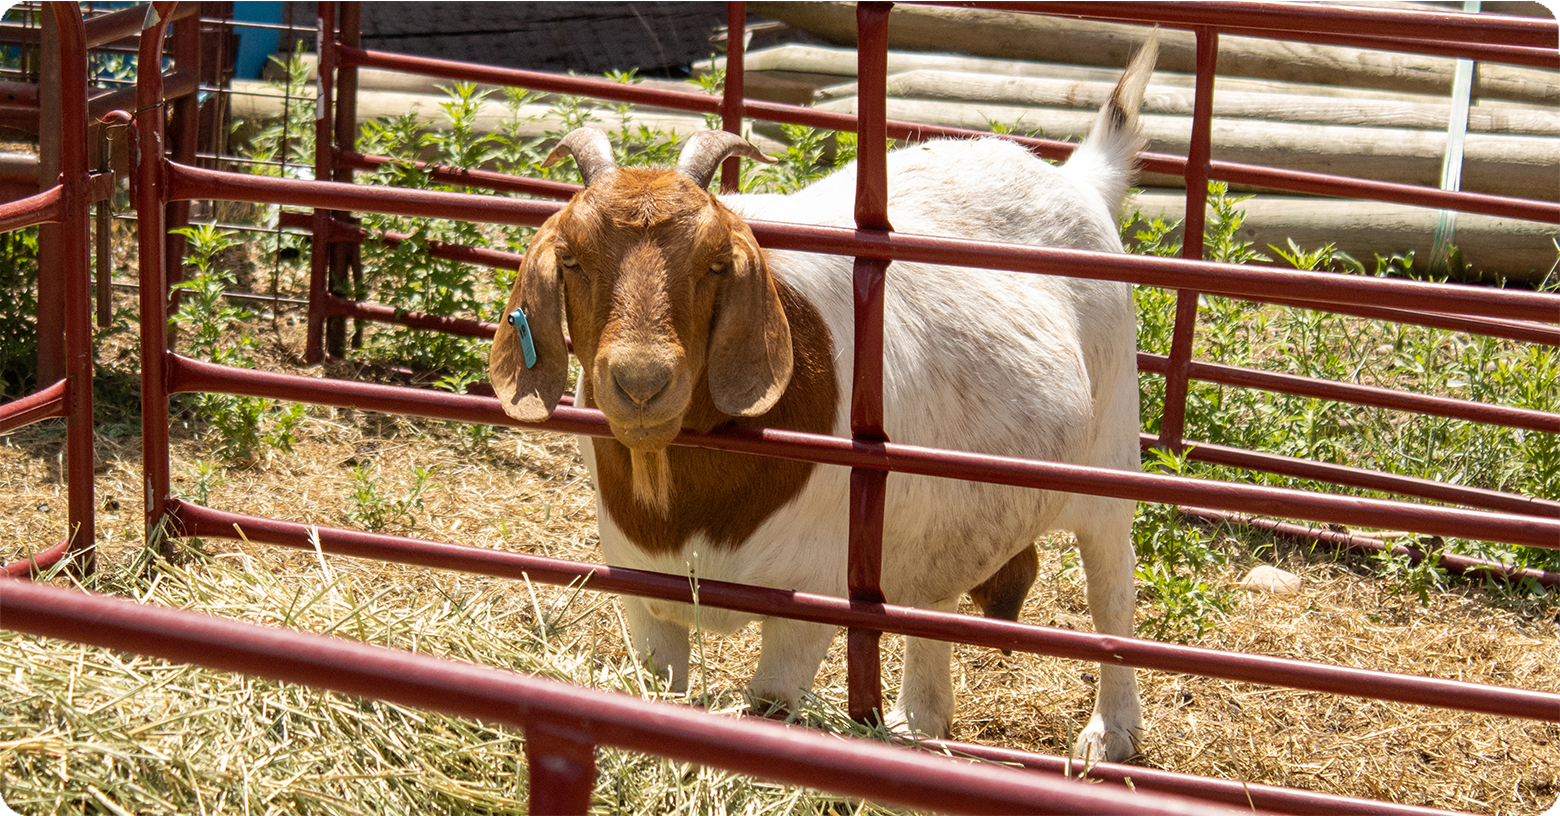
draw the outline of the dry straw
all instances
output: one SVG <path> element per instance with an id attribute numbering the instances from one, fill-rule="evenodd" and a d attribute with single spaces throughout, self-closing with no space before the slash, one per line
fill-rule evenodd
<path id="1" fill-rule="evenodd" d="M 525 811 L 523 735 L 436 714 L 8 633 L 0 646 L 0 797 L 23 814 L 64 813 L 501 813 Z M 99 589 L 154 603 L 270 625 L 294 627 L 651 697 L 665 696 L 629 659 L 618 605 L 595 593 L 327 557 L 227 540 L 201 541 L 203 556 L 152 564 L 138 543 L 138 439 L 103 439 L 98 495 L 116 497 L 99 515 L 105 551 Z M 1527 814 L 1542 812 L 1560 795 L 1560 726 L 1161 673 L 1142 673 L 1148 765 L 1171 770 L 1476 812 Z M 174 457 L 179 490 L 221 508 L 324 525 L 342 525 L 352 510 L 348 474 L 361 464 L 372 468 L 387 495 L 407 489 L 414 464 L 435 469 L 422 509 L 397 533 L 595 561 L 594 502 L 572 438 L 507 430 L 475 449 L 456 428 L 359 412 L 320 410 L 303 425 L 296 453 L 246 468 L 201 467 L 201 447 L 182 440 Z M 1298 550 L 1268 550 L 1262 558 L 1303 575 L 1305 589 L 1292 597 L 1247 594 L 1199 645 L 1560 692 L 1560 652 L 1554 607 L 1461 584 L 1430 591 L 1427 605 L 1358 564 Z M 1048 752 L 1063 752 L 1092 705 L 1094 667 L 1070 661 L 960 646 L 956 659 L 960 702 L 955 738 Z M 862 805 L 680 764 L 605 750 L 597 791 L 598 812 L 776 813 L 854 812 Z M 44 427 L 10 435 L 0 449 L 0 484 L 6 561 L 46 543 L 63 527 L 58 431 Z M 733 637 L 706 636 L 693 688 L 712 690 L 707 707 L 734 713 L 758 650 L 755 628 Z M 1024 611 L 1024 621 L 1088 629 L 1083 591 L 1061 543 L 1042 548 L 1042 578 Z M 845 731 L 842 644 L 835 643 L 803 720 L 816 726 Z M 1251 541 L 1223 540 L 1231 561 L 1214 579 L 1232 587 L 1254 563 Z M 885 638 L 885 687 L 897 684 L 897 639 Z"/>

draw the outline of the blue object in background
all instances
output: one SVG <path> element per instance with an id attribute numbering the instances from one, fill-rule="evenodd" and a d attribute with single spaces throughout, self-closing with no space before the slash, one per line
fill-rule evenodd
<path id="1" fill-rule="evenodd" d="M 236 25 L 233 29 L 239 40 L 238 52 L 234 64 L 236 78 L 259 79 L 271 56 L 279 50 L 280 36 L 277 28 L 258 28 L 242 25 L 242 23 L 262 23 L 279 26 L 282 22 L 283 3 L 278 0 L 241 0 L 232 3 L 233 8 L 232 19 Z"/>

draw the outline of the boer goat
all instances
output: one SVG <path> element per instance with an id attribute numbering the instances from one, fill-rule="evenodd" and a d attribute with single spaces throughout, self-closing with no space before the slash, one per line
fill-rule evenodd
<path id="1" fill-rule="evenodd" d="M 566 319 L 581 368 L 575 402 L 604 412 L 614 438 L 583 440 L 581 448 L 597 489 L 601 547 L 609 565 L 835 595 L 846 593 L 848 475 L 843 468 L 669 446 L 680 431 L 743 425 L 847 436 L 853 332 L 851 261 L 844 257 L 760 249 L 743 218 L 853 227 L 854 165 L 793 194 L 717 197 L 704 190 L 718 165 L 731 155 L 768 160 L 745 140 L 722 132 L 700 132 L 687 143 L 675 169 L 618 168 L 604 133 L 581 128 L 567 135 L 547 161 L 573 156 L 586 186 L 536 233 L 515 283 L 491 355 L 491 380 L 506 412 L 525 422 L 548 418 L 566 387 L 569 361 L 561 322 Z M 1134 301 L 1127 284 L 895 262 L 887 275 L 884 387 L 887 435 L 896 442 L 1122 469 L 1139 467 Z M 880 583 L 889 603 L 949 611 L 968 592 L 991 614 L 1013 618 L 1034 577 L 1033 541 L 1054 528 L 1073 531 L 1082 555 L 1096 630 L 1118 635 L 1133 633 L 1132 502 L 897 474 L 889 479 Z M 1008 140 L 937 141 L 896 150 L 889 155 L 889 217 L 900 232 L 1120 252 L 1116 215 L 1133 176 L 1139 137 L 1136 115 L 1157 53 L 1152 37 L 1127 69 L 1088 137 L 1065 164 L 1053 167 Z M 835 630 L 825 625 L 766 617 L 751 695 L 791 703 L 810 688 Z M 908 638 L 894 720 L 929 735 L 948 735 L 954 709 L 949 643 Z M 1135 752 L 1142 725 L 1136 679 L 1130 668 L 1104 665 L 1094 713 L 1073 750 L 1096 759 L 1122 760 Z M 692 610 L 687 604 L 623 597 L 634 649 L 681 688 L 687 681 Z M 752 617 L 706 606 L 701 626 L 733 632 Z"/>

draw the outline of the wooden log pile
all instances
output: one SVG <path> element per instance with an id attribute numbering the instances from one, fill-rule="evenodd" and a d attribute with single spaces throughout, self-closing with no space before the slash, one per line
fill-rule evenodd
<path id="1" fill-rule="evenodd" d="M 1214 159 L 1438 187 L 1451 112 L 1452 59 L 1237 37 L 1222 37 L 1212 137 Z M 1085 134 L 1145 28 L 1000 11 L 899 6 L 891 17 L 887 114 L 892 118 L 984 130 L 995 128 L 1074 141 Z M 1476 70 L 1460 189 L 1554 201 L 1560 193 L 1560 71 L 1482 64 Z M 1288 237 L 1309 248 L 1331 242 L 1369 264 L 1372 255 L 1414 251 L 1421 261 L 1428 259 L 1440 211 L 1424 208 L 1264 194 L 1247 203 L 1246 240 L 1285 247 Z M 748 94 L 787 102 L 804 98 L 808 90 L 818 108 L 855 112 L 855 52 L 850 48 L 789 45 L 746 55 Z M 1476 269 L 1499 276 L 1538 281 L 1557 264 L 1556 225 L 1465 215 L 1458 217 L 1453 240 Z M 1193 42 L 1188 32 L 1162 30 L 1160 62 L 1145 98 L 1143 124 L 1152 151 L 1185 155 L 1190 136 L 1194 78 Z M 843 46 L 854 44 L 854 13 L 846 3 L 753 3 L 749 7 Z M 1179 219 L 1182 194 L 1163 190 L 1142 199 Z M 1150 175 L 1144 185 L 1171 188 L 1182 183 L 1179 177 Z"/>
<path id="2" fill-rule="evenodd" d="M 1212 136 L 1214 159 L 1433 187 L 1438 186 L 1453 106 L 1450 90 L 1454 59 L 1228 36 L 1221 38 Z M 984 130 L 995 128 L 1073 141 L 1085 135 L 1128 58 L 1144 38 L 1144 27 L 997 11 L 898 5 L 891 15 L 887 114 L 892 118 Z M 1552 201 L 1560 200 L 1560 71 L 1480 63 L 1475 74 L 1460 189 Z M 840 2 L 783 3 L 751 2 L 748 9 L 812 33 L 839 46 L 784 45 L 747 53 L 745 87 L 749 97 L 855 112 L 854 5 Z M 1372 255 L 1409 251 L 1426 260 L 1440 212 L 1431 209 L 1264 194 L 1246 204 L 1248 240 L 1284 246 L 1289 237 L 1308 247 L 1332 242 L 1368 263 Z M 1536 281 L 1555 268 L 1557 225 L 1466 215 L 1459 217 L 1454 240 L 1474 267 L 1486 273 Z M 1189 31 L 1161 30 L 1161 57 L 1144 102 L 1143 126 L 1151 151 L 1186 154 L 1194 98 L 1194 43 Z M 359 115 L 361 121 L 419 111 L 435 124 L 442 118 L 440 80 L 366 69 L 360 74 Z M 484 102 L 478 114 L 478 130 L 494 132 L 506 123 L 524 136 L 540 136 L 563 126 L 546 98 L 522 107 L 519 119 L 501 102 Z M 254 119 L 279 115 L 283 102 L 274 90 L 256 82 L 233 95 L 234 115 Z M 684 136 L 705 127 L 704 116 L 640 107 L 627 121 Z M 754 122 L 755 141 L 767 152 L 781 152 L 785 136 L 778 126 Z M 1144 193 L 1145 213 L 1155 207 L 1180 218 L 1180 193 Z M 1144 186 L 1172 188 L 1183 183 L 1179 177 L 1149 175 Z M 620 125 L 618 114 L 602 107 L 600 123 L 610 129 Z M 696 64 L 696 73 L 725 67 L 723 59 Z"/>

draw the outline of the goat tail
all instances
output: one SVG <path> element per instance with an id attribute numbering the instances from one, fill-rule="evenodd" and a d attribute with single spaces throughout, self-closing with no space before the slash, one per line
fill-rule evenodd
<path id="1" fill-rule="evenodd" d="M 1082 180 L 1086 180 L 1100 192 L 1113 214 L 1117 214 L 1127 190 L 1134 181 L 1137 165 L 1137 154 L 1146 144 L 1139 127 L 1138 114 L 1157 59 L 1159 31 L 1155 28 L 1137 52 L 1101 110 L 1092 129 L 1063 167 Z"/>

